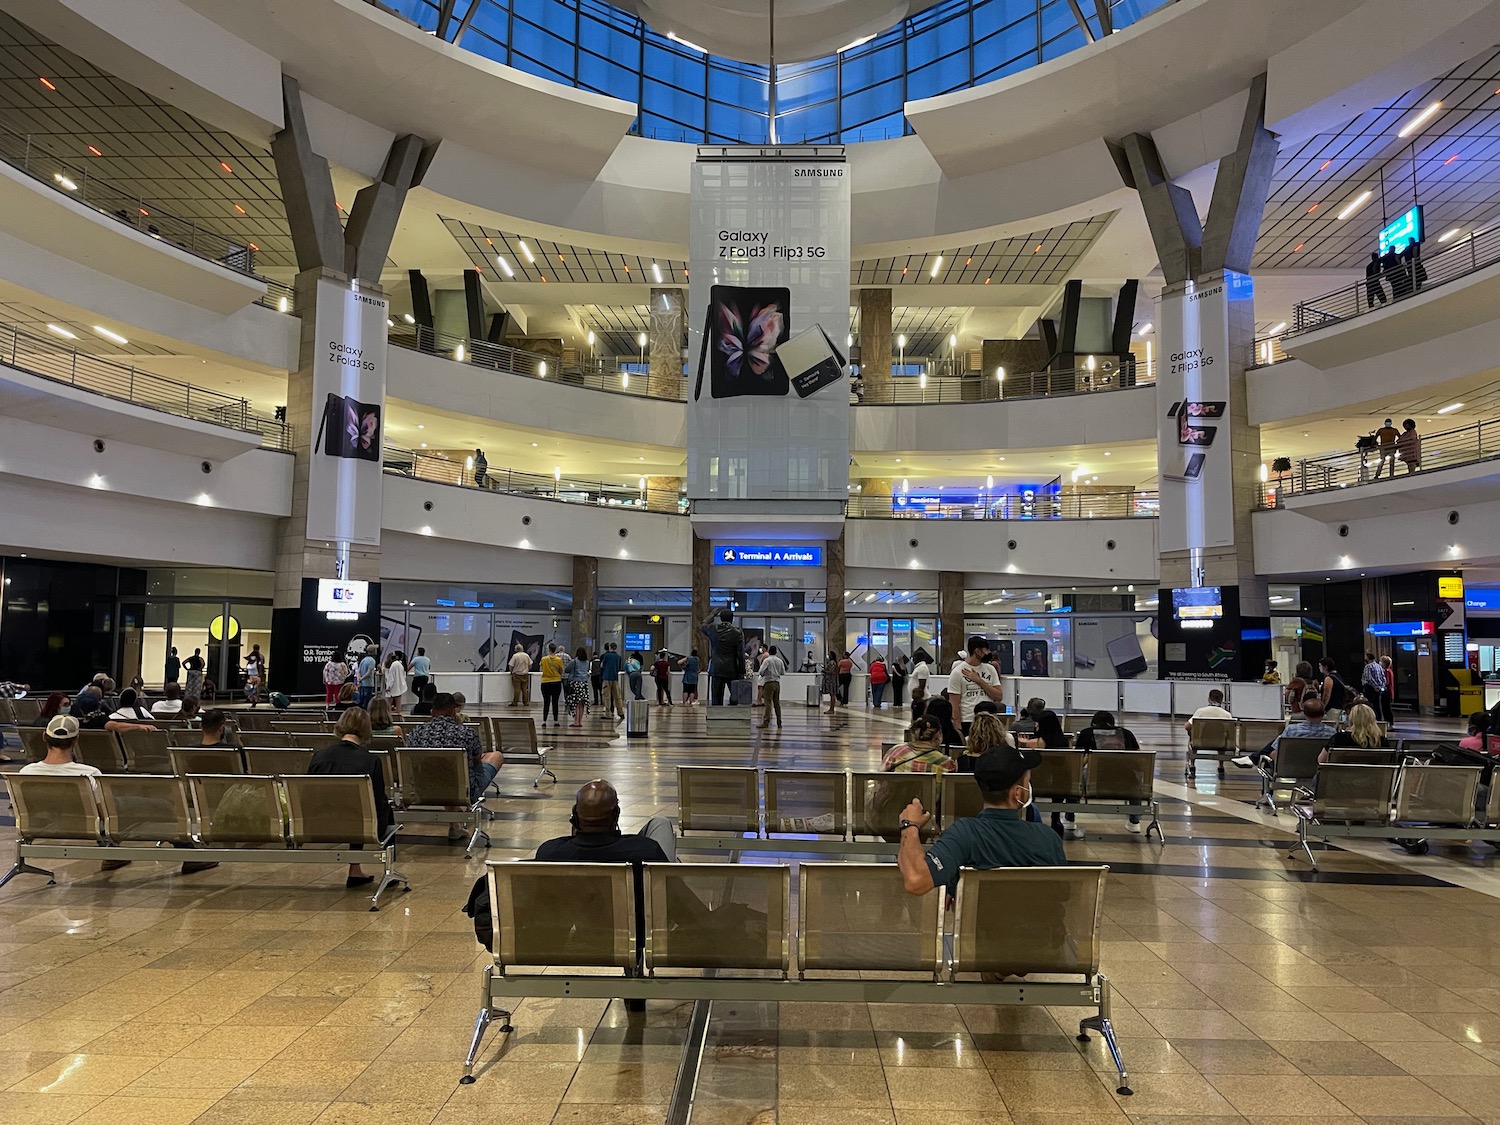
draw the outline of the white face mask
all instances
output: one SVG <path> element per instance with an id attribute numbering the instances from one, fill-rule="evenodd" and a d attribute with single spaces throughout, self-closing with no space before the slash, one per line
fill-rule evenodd
<path id="1" fill-rule="evenodd" d="M 1033 787 L 1029 785 L 1027 787 L 1027 798 L 1020 804 L 1019 808 L 1024 810 L 1032 805 L 1034 796 Z"/>

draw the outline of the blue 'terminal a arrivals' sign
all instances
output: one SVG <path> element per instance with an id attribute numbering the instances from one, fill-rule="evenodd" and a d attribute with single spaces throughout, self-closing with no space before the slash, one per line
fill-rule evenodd
<path id="1" fill-rule="evenodd" d="M 816 567 L 823 566 L 823 547 L 814 546 L 717 545 L 714 549 L 714 564 L 724 566 Z"/>

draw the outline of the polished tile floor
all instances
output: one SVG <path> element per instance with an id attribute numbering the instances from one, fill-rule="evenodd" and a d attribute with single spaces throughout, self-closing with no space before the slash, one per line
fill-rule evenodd
<path id="1" fill-rule="evenodd" d="M 653 1123 L 690 1120 L 696 1125 L 1094 1125 L 1098 1123 L 1500 1123 L 1500 868 L 1487 845 L 1439 847 L 1413 858 L 1381 841 L 1320 855 L 1320 873 L 1287 858 L 1292 835 L 1249 806 L 1256 792 L 1243 774 L 1182 786 L 1182 731 L 1156 719 L 1131 722 L 1144 744 L 1158 748 L 1167 847 L 1127 834 L 1123 822 L 1083 818 L 1088 838 L 1066 843 L 1070 858 L 1110 864 L 1102 964 L 1116 984 L 1115 1022 L 1137 1094 L 1120 1098 L 1102 1045 L 1074 1043 L 1075 1011 L 869 1005 L 712 1005 L 695 1085 L 679 1079 L 694 1006 L 652 1003 L 643 1018 L 614 1003 L 572 1000 L 522 1001 L 509 1042 L 491 1032 L 475 1086 L 456 1085 L 476 1006 L 482 954 L 460 909 L 480 868 L 426 825 L 404 834 L 402 865 L 414 886 L 373 915 L 336 868 L 230 865 L 184 878 L 173 865 L 144 863 L 103 875 L 95 862 L 58 862 L 59 885 L 23 875 L 0 890 L 0 1124 L 257 1125 Z M 710 738 L 700 710 L 652 711 L 651 737 L 626 743 L 602 724 L 548 732 L 560 784 L 534 791 L 525 765 L 502 771 L 494 857 L 528 855 L 539 841 L 565 832 L 573 788 L 601 774 L 620 788 L 628 825 L 674 809 L 674 765 L 688 763 L 874 768 L 900 724 L 857 710 L 832 719 L 790 706 L 784 732 Z M 15 839 L 8 803 L 0 806 L 0 856 Z"/>

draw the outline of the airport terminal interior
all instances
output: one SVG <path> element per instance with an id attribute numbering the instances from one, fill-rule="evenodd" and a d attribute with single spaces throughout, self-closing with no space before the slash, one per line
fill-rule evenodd
<path id="1" fill-rule="evenodd" d="M 8 1125 L 613 1125 L 1500 1124 L 1500 360 L 1500 0 L 0 0 L 0 1121 Z"/>

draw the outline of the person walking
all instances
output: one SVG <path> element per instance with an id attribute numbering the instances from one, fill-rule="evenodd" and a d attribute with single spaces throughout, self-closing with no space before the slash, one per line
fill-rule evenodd
<path id="1" fill-rule="evenodd" d="M 542 658 L 541 664 L 540 683 L 543 705 L 542 725 L 545 726 L 549 710 L 553 718 L 554 727 L 560 726 L 560 715 L 559 704 L 562 691 L 562 684 L 566 661 L 559 653 L 557 643 L 549 643 L 547 655 Z"/>
<path id="2" fill-rule="evenodd" d="M 260 646 L 255 644 L 245 663 L 245 676 L 244 695 L 252 708 L 258 705 L 261 687 L 265 678 L 265 660 L 260 650 Z"/>
<path id="3" fill-rule="evenodd" d="M 603 688 L 604 680 L 604 673 L 603 654 L 597 651 L 590 661 L 589 674 L 589 679 L 592 691 L 593 702 L 597 706 L 602 706 L 604 702 Z"/>
<path id="4" fill-rule="evenodd" d="M 339 691 L 349 676 L 349 667 L 335 652 L 331 653 L 324 666 L 322 679 L 325 689 L 325 707 L 331 707 L 338 701 Z"/>
<path id="5" fill-rule="evenodd" d="M 632 651 L 627 657 L 625 664 L 628 685 L 633 699 L 638 700 L 644 700 L 642 681 L 642 654 L 638 651 Z"/>
<path id="6" fill-rule="evenodd" d="M 528 707 L 530 700 L 530 685 L 531 659 L 524 646 L 518 642 L 514 646 L 508 665 L 511 679 L 512 699 L 510 707 Z"/>
<path id="7" fill-rule="evenodd" d="M 487 488 L 487 472 L 488 464 L 486 456 L 481 448 L 475 448 L 473 462 L 473 478 L 476 486 L 480 488 Z"/>
<path id="8" fill-rule="evenodd" d="M 401 703 L 409 688 L 409 680 L 404 662 L 404 654 L 398 651 L 392 654 L 387 663 L 385 677 L 385 697 L 388 701 L 392 713 L 398 720 L 401 716 Z"/>
<path id="9" fill-rule="evenodd" d="M 182 665 L 187 673 L 186 685 L 184 693 L 186 698 L 200 698 L 202 694 L 205 663 L 201 654 L 201 649 L 195 648 L 191 656 L 184 661 Z"/>
<path id="10" fill-rule="evenodd" d="M 1380 252 L 1372 251 L 1370 255 L 1370 260 L 1365 267 L 1366 291 L 1368 306 L 1372 309 L 1378 304 L 1385 304 L 1389 301 L 1382 279 L 1383 269 Z"/>
<path id="11" fill-rule="evenodd" d="M 762 728 L 769 728 L 771 716 L 774 709 L 777 729 L 782 728 L 781 695 L 781 680 L 786 671 L 786 664 L 779 654 L 777 647 L 773 645 L 769 649 L 761 665 L 760 672 L 762 683 L 763 699 Z"/>
<path id="12" fill-rule="evenodd" d="M 835 651 L 829 650 L 821 668 L 820 677 L 820 695 L 827 696 L 829 701 L 827 714 L 832 715 L 836 713 L 839 687 L 839 658 Z"/>
<path id="13" fill-rule="evenodd" d="M 568 665 L 563 677 L 564 689 L 567 703 L 573 715 L 572 727 L 577 728 L 583 725 L 582 721 L 588 704 L 589 692 L 590 663 L 587 649 L 580 645 L 575 652 L 575 658 Z"/>
<path id="14" fill-rule="evenodd" d="M 1408 475 L 1415 473 L 1421 467 L 1422 455 L 1422 442 L 1413 419 L 1408 418 L 1403 421 L 1402 431 L 1397 441 L 1397 455 L 1405 466 Z"/>

